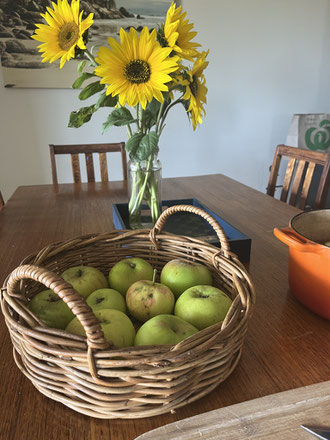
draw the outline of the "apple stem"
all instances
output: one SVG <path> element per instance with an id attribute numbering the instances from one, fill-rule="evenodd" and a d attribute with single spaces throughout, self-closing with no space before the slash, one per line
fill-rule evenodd
<path id="1" fill-rule="evenodd" d="M 154 269 L 152 283 L 154 286 L 156 277 L 157 271 L 157 269 Z"/>

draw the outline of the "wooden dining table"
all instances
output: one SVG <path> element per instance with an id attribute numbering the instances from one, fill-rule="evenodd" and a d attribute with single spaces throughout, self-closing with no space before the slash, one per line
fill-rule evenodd
<path id="1" fill-rule="evenodd" d="M 216 409 L 276 393 L 330 380 L 330 328 L 329 321 L 315 314 L 303 306 L 291 293 L 288 286 L 288 248 L 273 236 L 273 228 L 287 226 L 290 220 L 299 210 L 223 175 L 222 174 L 163 179 L 163 199 L 195 198 L 250 238 L 252 242 L 250 261 L 247 267 L 254 284 L 257 297 L 253 315 L 250 321 L 240 362 L 229 378 L 208 395 L 171 413 L 140 419 L 117 419 L 103 420 L 86 416 L 42 395 L 20 371 L 13 360 L 12 345 L 4 319 L 0 316 L 0 440 L 84 440 L 132 440 L 144 433 L 161 426 Z M 127 183 L 123 182 L 19 186 L 0 212 L 0 280 L 2 284 L 7 276 L 25 257 L 51 243 L 86 234 L 107 232 L 113 229 L 112 216 L 112 204 L 127 201 L 128 194 Z"/>

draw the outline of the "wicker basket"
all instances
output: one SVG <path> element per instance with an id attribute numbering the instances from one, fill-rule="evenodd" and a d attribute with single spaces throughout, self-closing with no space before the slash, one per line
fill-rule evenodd
<path id="1" fill-rule="evenodd" d="M 152 416 L 168 412 L 194 401 L 208 394 L 231 374 L 238 362 L 255 299 L 254 287 L 244 267 L 230 251 L 228 241 L 220 225 L 209 215 L 200 209 L 192 206 L 180 205 L 166 209 L 152 230 L 118 231 L 100 235 L 86 236 L 47 246 L 37 254 L 28 257 L 7 277 L 2 291 L 1 306 L 14 348 L 14 358 L 17 365 L 41 393 L 81 413 L 98 418 L 138 418 Z M 76 265 L 89 265 L 97 267 L 107 274 L 114 263 L 127 256 L 136 256 L 146 259 L 159 271 L 167 261 L 176 258 L 203 263 L 211 270 L 215 286 L 222 288 L 234 301 L 224 321 L 203 330 L 176 345 L 143 346 L 120 349 L 112 347 L 106 342 L 99 323 L 91 310 L 80 295 L 58 275 L 67 268 Z M 46 286 L 56 292 L 69 306 L 84 326 L 88 338 L 73 335 L 61 330 L 47 328 L 27 309 L 27 301 Z M 221 250 L 197 239 L 161 232 L 167 218 L 178 210 L 192 212 L 206 219 L 214 229 L 221 243 Z"/>

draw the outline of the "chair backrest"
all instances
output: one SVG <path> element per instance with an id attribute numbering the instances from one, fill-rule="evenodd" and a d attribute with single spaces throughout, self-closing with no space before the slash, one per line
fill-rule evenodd
<path id="1" fill-rule="evenodd" d="M 325 206 L 330 183 L 330 154 L 320 152 L 305 150 L 284 145 L 278 145 L 274 157 L 271 169 L 267 190 L 267 195 L 274 196 L 277 179 L 280 167 L 282 156 L 289 158 L 283 182 L 280 200 L 286 202 L 303 210 L 305 209 L 315 168 L 319 164 L 323 169 L 319 182 L 315 198 L 312 204 L 312 209 L 323 209 Z M 288 194 L 290 196 L 288 201 Z"/>
<path id="2" fill-rule="evenodd" d="M 54 185 L 58 183 L 57 174 L 55 155 L 71 155 L 71 160 L 74 183 L 81 182 L 81 175 L 79 158 L 79 154 L 85 154 L 85 159 L 88 182 L 95 182 L 95 174 L 93 157 L 93 153 L 98 153 L 99 158 L 101 181 L 108 181 L 108 166 L 106 153 L 111 152 L 121 152 L 123 180 L 127 180 L 127 164 L 125 146 L 124 142 L 119 143 L 89 144 L 61 145 L 49 145 L 52 171 L 52 177 Z"/>
<path id="3" fill-rule="evenodd" d="M 0 211 L 2 209 L 5 204 L 1 191 L 0 192 Z"/>

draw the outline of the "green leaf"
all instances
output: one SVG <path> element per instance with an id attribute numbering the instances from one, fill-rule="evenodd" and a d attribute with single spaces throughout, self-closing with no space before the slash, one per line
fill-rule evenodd
<path id="1" fill-rule="evenodd" d="M 90 120 L 92 116 L 95 111 L 94 105 L 90 106 L 81 108 L 80 110 L 71 112 L 68 127 L 74 128 L 78 128 L 82 126 L 82 125 Z"/>
<path id="2" fill-rule="evenodd" d="M 140 161 L 143 160 L 147 160 L 150 155 L 154 153 L 158 145 L 159 137 L 155 132 L 151 132 L 147 134 L 139 133 L 135 133 L 126 143 L 126 149 L 129 154 L 131 160 L 136 160 Z"/>
<path id="3" fill-rule="evenodd" d="M 186 111 L 187 113 L 190 105 L 190 100 L 182 100 L 182 104 Z"/>
<path id="4" fill-rule="evenodd" d="M 90 78 L 96 76 L 92 73 L 89 73 L 85 72 L 87 73 L 82 73 L 75 81 L 72 86 L 73 89 L 79 89 L 85 80 L 86 80 Z"/>
<path id="5" fill-rule="evenodd" d="M 156 124 L 157 118 L 158 113 L 154 113 L 152 112 L 148 109 L 147 109 L 143 111 L 142 117 L 142 121 L 145 128 L 149 129 Z"/>
<path id="6" fill-rule="evenodd" d="M 99 92 L 104 89 L 105 86 L 98 81 L 94 82 L 89 84 L 80 92 L 79 97 L 80 100 L 85 100 L 91 96 Z"/>
<path id="7" fill-rule="evenodd" d="M 79 62 L 77 69 L 78 74 L 80 74 L 81 75 L 85 67 L 87 62 L 86 60 L 81 60 L 83 61 Z"/>
<path id="8" fill-rule="evenodd" d="M 139 148 L 140 144 L 141 141 L 144 136 L 144 134 L 142 133 L 134 133 L 128 140 L 125 145 L 125 148 L 128 153 L 131 160 L 139 160 L 137 159 L 137 155 L 136 153 Z"/>
<path id="9" fill-rule="evenodd" d="M 179 84 L 175 86 L 175 90 L 180 92 L 184 94 L 185 94 L 186 90 L 186 86 L 184 86 Z"/>
<path id="10" fill-rule="evenodd" d="M 111 126 L 121 126 L 130 124 L 136 121 L 132 116 L 130 112 L 127 108 L 123 107 L 121 107 L 121 108 L 113 110 L 108 117 L 106 122 L 103 125 L 103 133 L 108 130 Z"/>
<path id="11" fill-rule="evenodd" d="M 147 105 L 146 109 L 152 113 L 157 114 L 158 114 L 161 104 L 158 100 L 154 99 Z"/>
<path id="12" fill-rule="evenodd" d="M 139 160 L 145 160 L 156 150 L 158 145 L 159 137 L 156 133 L 157 132 L 151 132 L 145 135 L 144 135 L 140 142 L 139 148 L 138 149 L 136 153 Z"/>
<path id="13" fill-rule="evenodd" d="M 100 95 L 98 100 L 96 104 L 95 105 L 95 109 L 97 110 L 101 107 L 115 107 L 118 101 L 118 97 L 117 96 L 113 97 L 112 95 L 106 95 L 106 92 L 105 92 Z"/>
<path id="14" fill-rule="evenodd" d="M 169 104 L 171 102 L 170 93 L 171 92 L 162 92 L 163 94 L 164 100 Z"/>
<path id="15" fill-rule="evenodd" d="M 157 119 L 158 115 L 161 105 L 161 103 L 155 99 L 153 99 L 146 107 L 146 108 L 142 113 L 142 118 L 143 124 L 145 128 L 149 129 L 156 124 Z"/>

